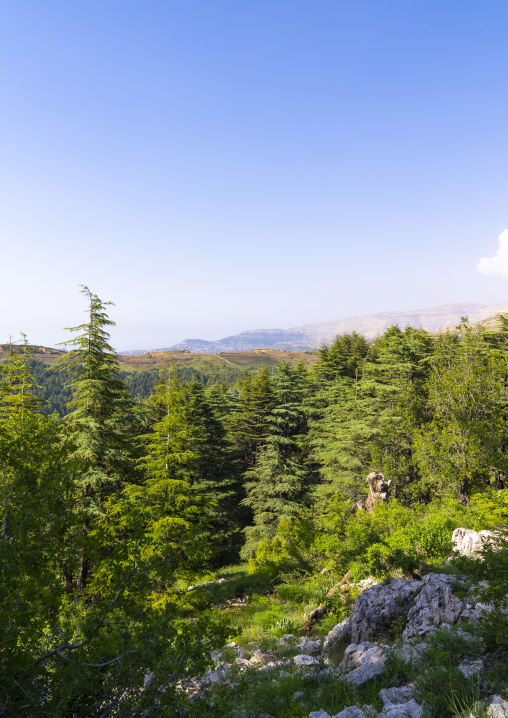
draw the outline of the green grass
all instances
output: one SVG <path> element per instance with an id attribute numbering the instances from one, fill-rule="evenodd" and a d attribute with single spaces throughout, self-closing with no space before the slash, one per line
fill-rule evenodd
<path id="1" fill-rule="evenodd" d="M 310 711 L 322 708 L 332 716 L 348 706 L 365 704 L 372 705 L 379 711 L 382 707 L 378 694 L 382 686 L 379 681 L 374 681 L 358 689 L 350 688 L 335 677 L 325 672 L 302 671 L 288 667 L 281 670 L 261 671 L 252 670 L 231 679 L 232 687 L 222 686 L 215 687 L 197 700 L 192 706 L 189 712 L 189 718 L 226 718 L 241 715 L 240 711 L 245 711 L 249 717 L 265 713 L 278 718 L 292 718 L 307 717 Z M 294 696 L 300 692 L 304 695 Z"/>

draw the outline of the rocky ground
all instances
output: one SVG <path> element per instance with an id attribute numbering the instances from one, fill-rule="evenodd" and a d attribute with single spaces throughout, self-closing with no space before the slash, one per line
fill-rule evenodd
<path id="1" fill-rule="evenodd" d="M 465 578 L 429 572 L 422 580 L 399 578 L 368 586 L 356 599 L 351 615 L 333 628 L 324 640 L 315 637 L 286 635 L 274 642 L 269 651 L 263 651 L 254 643 L 243 649 L 233 642 L 213 655 L 215 666 L 203 677 L 189 681 L 183 686 L 191 700 L 218 686 L 235 690 L 244 674 L 263 673 L 273 683 L 295 674 L 341 682 L 346 686 L 356 690 L 374 681 L 383 686 L 377 693 L 376 705 L 368 704 L 350 705 L 332 716 L 319 705 L 319 691 L 312 697 L 316 702 L 313 710 L 304 713 L 304 706 L 309 706 L 309 694 L 305 691 L 295 691 L 292 702 L 303 709 L 290 714 L 312 718 L 394 718 L 401 716 L 416 718 L 432 714 L 431 706 L 423 698 L 416 681 L 400 685 L 400 676 L 394 681 L 394 663 L 410 666 L 414 672 L 426 673 L 433 636 L 450 633 L 450 640 L 474 643 L 475 647 L 457 667 L 465 679 L 481 686 L 485 662 L 474 631 L 490 607 L 480 602 L 475 595 L 477 587 L 468 586 Z M 508 717 L 508 702 L 495 693 L 481 698 L 478 690 L 478 702 L 462 715 L 475 716 Z M 244 718 L 270 718 L 270 713 L 257 713 L 241 708 L 232 714 Z"/>

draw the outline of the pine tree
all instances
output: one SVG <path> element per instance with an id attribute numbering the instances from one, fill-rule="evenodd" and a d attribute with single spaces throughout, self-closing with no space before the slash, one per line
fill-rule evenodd
<path id="1" fill-rule="evenodd" d="M 268 418 L 269 432 L 264 445 L 258 455 L 256 465 L 245 474 L 247 480 L 245 485 L 247 496 L 243 503 L 252 509 L 254 517 L 254 525 L 245 528 L 246 542 L 242 552 L 243 557 L 250 556 L 261 539 L 273 536 L 280 521 L 285 518 L 295 517 L 306 503 L 311 475 L 305 463 L 305 454 L 301 447 L 301 439 L 307 429 L 306 420 L 302 405 L 306 387 L 306 371 L 302 364 L 295 367 L 283 361 L 275 370 L 274 383 L 275 405 Z"/>

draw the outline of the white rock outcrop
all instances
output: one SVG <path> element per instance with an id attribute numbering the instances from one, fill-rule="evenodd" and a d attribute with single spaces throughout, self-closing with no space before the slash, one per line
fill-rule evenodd
<path id="1" fill-rule="evenodd" d="M 408 685 L 409 686 L 398 687 L 383 689 L 379 692 L 379 696 L 382 701 L 384 706 L 395 704 L 401 704 L 409 702 L 414 696 L 412 687 Z"/>
<path id="2" fill-rule="evenodd" d="M 296 646 L 297 649 L 308 655 L 314 655 L 322 653 L 322 644 L 320 640 L 312 640 L 307 638 L 303 638 Z"/>
<path id="3" fill-rule="evenodd" d="M 493 541 L 495 537 L 492 531 L 485 530 L 478 532 L 471 529 L 461 528 L 456 528 L 452 535 L 452 544 L 453 552 L 466 556 L 472 556 L 481 552 L 487 543 Z"/>
<path id="4" fill-rule="evenodd" d="M 358 686 L 379 675 L 383 672 L 385 663 L 387 658 L 387 646 L 377 645 L 370 642 L 364 642 L 360 644 L 352 644 L 346 649 L 343 660 L 340 665 L 341 670 L 345 673 L 343 680 L 350 685 L 354 686 Z"/>

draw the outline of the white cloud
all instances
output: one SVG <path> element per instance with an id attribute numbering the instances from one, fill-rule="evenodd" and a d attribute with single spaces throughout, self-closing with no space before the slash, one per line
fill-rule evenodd
<path id="1" fill-rule="evenodd" d="M 478 271 L 486 275 L 508 276 L 508 229 L 505 229 L 499 236 L 499 245 L 495 257 L 483 257 L 479 262 L 477 266 Z"/>

